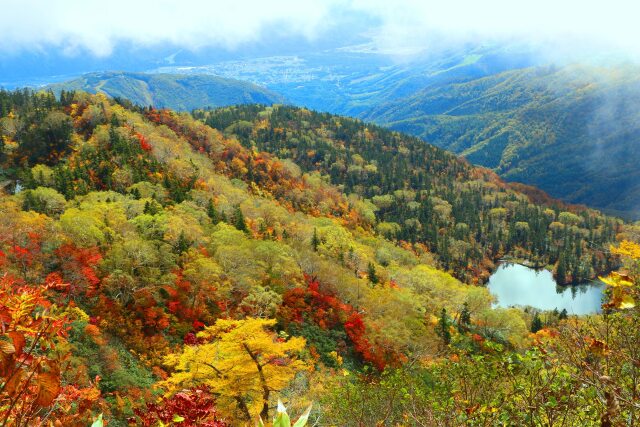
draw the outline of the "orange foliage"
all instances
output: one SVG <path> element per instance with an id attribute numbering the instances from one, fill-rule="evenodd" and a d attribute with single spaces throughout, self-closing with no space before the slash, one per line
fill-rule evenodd
<path id="1" fill-rule="evenodd" d="M 61 373 L 69 353 L 56 351 L 59 345 L 65 340 L 67 329 L 67 319 L 59 314 L 46 297 L 44 293 L 54 285 L 48 284 L 40 287 L 25 285 L 5 274 L 0 280 L 0 321 L 2 328 L 0 339 L 0 379 L 4 384 L 0 389 L 0 421 L 5 425 L 25 426 L 42 424 L 48 419 L 52 422 L 67 426 L 86 425 L 90 415 L 89 409 L 99 397 L 99 391 L 93 387 L 81 390 L 71 386 L 64 386 L 61 382 Z M 74 401 L 82 404 L 74 408 L 69 404 Z"/>

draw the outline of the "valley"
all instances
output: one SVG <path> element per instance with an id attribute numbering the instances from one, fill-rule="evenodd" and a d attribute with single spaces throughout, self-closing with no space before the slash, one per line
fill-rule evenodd
<path id="1" fill-rule="evenodd" d="M 91 2 L 25 0 L 0 6 L 0 267 L 0 427 L 456 427 L 460 426 L 617 427 L 640 425 L 640 140 L 640 67 L 638 6 L 627 0 L 585 2 L 419 1 L 306 1 L 162 2 L 113 0 L 106 6 Z"/>

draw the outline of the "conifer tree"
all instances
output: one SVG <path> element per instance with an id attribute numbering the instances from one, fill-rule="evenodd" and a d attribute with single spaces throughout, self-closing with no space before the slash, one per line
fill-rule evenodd
<path id="1" fill-rule="evenodd" d="M 369 262 L 368 265 L 368 275 L 369 281 L 373 284 L 378 284 L 379 282 L 379 278 L 376 271 L 375 266 L 373 263 Z"/>
<path id="2" fill-rule="evenodd" d="M 239 205 L 235 208 L 233 216 L 233 225 L 239 230 L 245 232 L 249 231 L 248 230 L 244 216 L 241 209 Z"/>
<path id="3" fill-rule="evenodd" d="M 458 329 L 462 331 L 462 330 L 467 329 L 469 325 L 470 327 L 471 321 L 471 316 L 468 304 L 469 303 L 465 302 L 462 309 L 460 313 L 459 320 Z"/>
<path id="4" fill-rule="evenodd" d="M 212 199 L 209 199 L 209 201 L 207 207 L 207 214 L 208 216 L 211 220 L 214 225 L 220 222 L 220 217 L 215 207 L 215 205 Z"/>
<path id="5" fill-rule="evenodd" d="M 543 328 L 543 324 L 541 319 L 538 313 L 536 312 L 533 317 L 531 327 L 530 329 L 532 333 L 536 333 L 537 332 Z"/>
<path id="6" fill-rule="evenodd" d="M 438 321 L 437 333 L 442 339 L 445 346 L 449 345 L 451 340 L 450 325 L 447 315 L 446 309 L 442 307 L 440 319 Z"/>
<path id="7" fill-rule="evenodd" d="M 321 242 L 318 235 L 317 230 L 318 229 L 314 227 L 313 235 L 312 237 L 311 244 L 313 248 L 314 251 L 317 251 L 318 247 L 319 246 Z"/>

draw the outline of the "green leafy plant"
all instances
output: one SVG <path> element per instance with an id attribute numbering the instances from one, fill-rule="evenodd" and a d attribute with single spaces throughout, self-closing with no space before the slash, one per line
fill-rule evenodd
<path id="1" fill-rule="evenodd" d="M 103 419 L 103 414 L 101 413 L 96 420 L 92 423 L 91 427 L 103 427 L 104 424 Z"/>
<path id="2" fill-rule="evenodd" d="M 278 400 L 277 412 L 275 417 L 272 423 L 272 427 L 291 427 L 291 421 L 282 402 Z M 311 404 L 293 425 L 293 427 L 302 427 L 306 426 L 312 407 L 312 405 Z M 266 427 L 261 417 L 258 422 L 259 427 Z"/>

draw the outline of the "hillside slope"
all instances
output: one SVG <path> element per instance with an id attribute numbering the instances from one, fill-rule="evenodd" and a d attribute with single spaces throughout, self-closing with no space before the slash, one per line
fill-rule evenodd
<path id="1" fill-rule="evenodd" d="M 138 105 L 160 108 L 168 108 L 180 111 L 188 111 L 206 106 L 215 107 L 238 104 L 255 103 L 269 104 L 283 102 L 283 97 L 269 90 L 251 83 L 209 75 L 148 74 L 142 73 L 118 72 L 101 72 L 86 74 L 76 79 L 46 86 L 58 94 L 62 90 L 71 91 L 78 90 L 93 93 L 102 92 L 112 97 L 118 97 L 127 99 Z"/>
<path id="2" fill-rule="evenodd" d="M 614 237 L 617 221 L 603 216 L 597 211 L 566 205 L 530 190 L 525 194 L 517 190 L 527 188 L 507 185 L 488 169 L 474 167 L 448 152 L 425 143 L 420 139 L 348 118 L 285 106 L 266 107 L 249 105 L 194 112 L 195 116 L 229 136 L 235 136 L 243 145 L 272 153 L 281 158 L 290 158 L 307 172 L 318 171 L 330 182 L 347 194 L 366 199 L 374 208 L 379 233 L 394 239 L 423 244 L 438 257 L 443 267 L 465 281 L 484 281 L 498 259 L 504 256 L 526 259 L 554 270 L 560 282 L 578 282 L 593 275 L 591 269 L 608 262 L 600 255 L 592 259 L 585 247 L 605 249 L 604 242 Z"/>
<path id="3" fill-rule="evenodd" d="M 640 137 L 640 75 L 636 67 L 597 68 L 572 66 L 563 68 L 543 67 L 514 70 L 465 82 L 432 86 L 402 99 L 373 108 L 364 118 L 416 135 L 442 147 L 463 155 L 472 162 L 491 168 L 507 180 L 518 181 L 537 186 L 554 196 L 572 203 L 582 203 L 627 216 L 638 216 L 640 203 L 640 175 L 634 166 L 640 159 L 637 147 Z"/>
<path id="4" fill-rule="evenodd" d="M 243 426 L 271 416 L 280 397 L 297 416 L 313 401 L 313 420 L 326 416 L 338 425 L 374 425 L 385 416 L 399 426 L 412 416 L 428 426 L 433 419 L 473 424 L 482 415 L 484 425 L 525 423 L 524 416 L 548 417 L 555 406 L 567 411 L 573 425 L 594 425 L 605 411 L 593 402 L 594 391 L 577 382 L 548 385 L 547 377 L 573 380 L 574 367 L 556 359 L 540 362 L 545 353 L 530 349 L 530 330 L 540 327 L 539 313 L 512 308 L 492 308 L 493 299 L 486 287 L 465 285 L 483 280 L 500 256 L 528 257 L 543 264 L 556 264 L 556 274 L 562 281 L 589 277 L 616 264 L 607 248 L 621 228 L 620 222 L 589 209 L 563 205 L 534 190 L 507 185 L 494 174 L 420 140 L 351 119 L 282 106 L 236 106 L 191 114 L 140 107 L 99 94 L 65 93 L 58 100 L 49 92 L 0 92 L 0 313 L 3 319 L 2 356 L 0 414 L 12 423 L 36 426 L 43 416 L 56 425 L 86 427 L 100 413 L 115 427 L 188 421 L 190 425 Z M 536 396 L 557 389 L 567 398 L 533 408 L 522 381 L 537 385 Z M 556 311 L 543 314 L 546 327 L 558 327 L 566 315 Z M 516 395 L 516 404 L 476 412 L 475 405 L 491 405 Z M 634 300 L 619 293 L 608 309 L 633 305 Z M 376 400 L 358 390 L 372 386 Z M 469 385 L 474 401 L 458 392 Z M 393 398 L 401 387 L 407 388 L 401 400 Z M 366 405 L 353 406 L 353 399 L 366 399 Z M 619 331 L 632 334 L 638 329 L 626 326 Z M 563 342 L 578 347 L 573 335 Z"/>

